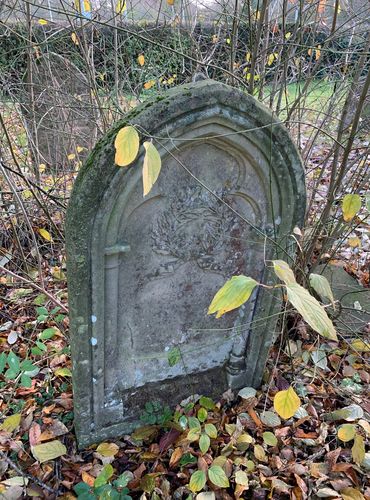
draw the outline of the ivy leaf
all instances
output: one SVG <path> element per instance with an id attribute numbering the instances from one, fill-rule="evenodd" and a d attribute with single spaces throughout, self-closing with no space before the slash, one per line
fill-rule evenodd
<path id="1" fill-rule="evenodd" d="M 221 466 L 216 465 L 212 465 L 214 466 L 211 466 L 208 472 L 209 478 L 212 483 L 216 486 L 220 487 L 221 488 L 225 488 L 229 487 L 229 481 L 224 471 Z"/>
<path id="2" fill-rule="evenodd" d="M 227 312 L 239 307 L 249 299 L 254 289 L 259 283 L 252 278 L 242 275 L 238 276 L 234 276 L 224 284 L 222 288 L 215 295 L 208 309 L 208 314 L 216 313 L 216 318 L 220 317 Z"/>
<path id="3" fill-rule="evenodd" d="M 126 126 L 121 129 L 118 133 L 116 137 L 114 145 L 116 150 L 115 159 L 115 163 L 119 166 L 127 166 L 131 164 L 136 158 L 139 150 L 139 145 L 140 143 L 139 136 L 135 128 L 131 126 Z"/>
<path id="4" fill-rule="evenodd" d="M 32 386 L 32 381 L 29 375 L 28 375 L 24 373 L 21 376 L 21 381 L 20 379 L 21 386 L 27 388 L 31 388 Z"/>
<path id="5" fill-rule="evenodd" d="M 365 458 L 365 446 L 363 437 L 359 434 L 356 434 L 354 438 L 354 443 L 352 449 L 351 448 L 352 454 L 352 458 L 354 462 L 358 465 L 362 463 Z"/>
<path id="6" fill-rule="evenodd" d="M 348 194 L 344 196 L 342 203 L 343 218 L 345 222 L 349 222 L 353 219 L 360 209 L 361 207 L 361 199 L 360 195 L 356 194 Z"/>
<path id="7" fill-rule="evenodd" d="M 10 433 L 14 431 L 19 425 L 21 420 L 21 414 L 15 414 L 6 418 L 2 424 L 1 423 L 0 429 Z"/>
<path id="8" fill-rule="evenodd" d="M 334 340 L 338 340 L 334 326 L 327 314 L 325 310 L 320 304 L 307 290 L 297 283 L 286 284 L 288 299 L 301 315 L 306 322 L 310 325 L 312 329 L 324 337 Z"/>
<path id="9" fill-rule="evenodd" d="M 275 411 L 277 412 L 279 416 L 285 419 L 291 418 L 297 411 L 301 404 L 300 399 L 292 387 L 290 387 L 286 390 L 280 391 L 274 396 L 274 400 L 273 402 Z"/>
<path id="10" fill-rule="evenodd" d="M 335 301 L 331 287 L 329 282 L 325 276 L 311 273 L 309 277 L 310 284 L 311 286 L 321 298 L 325 298 L 329 299 L 334 309 L 335 307 Z"/>
<path id="11" fill-rule="evenodd" d="M 12 351 L 10 351 L 7 358 L 7 362 L 10 369 L 15 372 L 19 373 L 20 369 L 20 362 L 18 356 Z"/>
<path id="12" fill-rule="evenodd" d="M 144 159 L 142 178 L 143 182 L 143 196 L 146 196 L 151 190 L 153 186 L 157 180 L 161 169 L 161 158 L 159 153 L 155 146 L 150 142 L 146 141 L 143 145 L 146 151 Z"/>
<path id="13" fill-rule="evenodd" d="M 273 262 L 273 266 L 275 274 L 287 285 L 296 283 L 296 280 L 293 272 L 289 266 L 285 261 L 281 260 L 275 260 L 271 262 Z"/>
<path id="14" fill-rule="evenodd" d="M 341 441 L 346 442 L 350 441 L 354 438 L 356 433 L 356 429 L 355 425 L 351 424 L 344 424 L 338 428 L 338 437 Z"/>
<path id="15" fill-rule="evenodd" d="M 37 460 L 41 463 L 57 458 L 67 453 L 66 447 L 59 440 L 55 440 L 42 444 L 36 445 L 31 448 L 32 453 L 36 460 Z"/>
<path id="16" fill-rule="evenodd" d="M 208 451 L 210 444 L 210 439 L 208 435 L 204 433 L 202 433 L 199 440 L 199 447 L 202 453 L 204 454 Z"/>
<path id="17" fill-rule="evenodd" d="M 206 483 L 206 476 L 204 472 L 200 470 L 196 470 L 192 475 L 190 479 L 189 486 L 190 490 L 194 493 L 201 491 L 204 487 Z"/>

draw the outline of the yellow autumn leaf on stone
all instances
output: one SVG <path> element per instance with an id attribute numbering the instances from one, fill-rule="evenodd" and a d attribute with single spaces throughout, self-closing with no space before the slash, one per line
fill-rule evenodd
<path id="1" fill-rule="evenodd" d="M 215 295 L 208 309 L 208 314 L 216 313 L 216 318 L 220 317 L 227 312 L 239 307 L 249 299 L 254 289 L 259 284 L 254 279 L 243 275 L 238 276 L 234 276 L 224 284 L 222 288 Z"/>
<path id="2" fill-rule="evenodd" d="M 131 126 L 126 126 L 121 129 L 118 133 L 116 137 L 114 145 L 116 150 L 115 159 L 115 163 L 119 166 L 128 166 L 134 161 L 138 154 L 140 141 L 139 136 L 135 128 Z"/>
<path id="3" fill-rule="evenodd" d="M 352 220 L 361 208 L 361 199 L 360 195 L 356 194 L 348 194 L 344 196 L 342 203 L 343 218 L 345 222 L 348 222 Z"/>
<path id="4" fill-rule="evenodd" d="M 119 449 L 119 447 L 114 443 L 102 443 L 97 447 L 96 451 L 101 455 L 105 457 L 113 457 L 118 453 Z"/>
<path id="5" fill-rule="evenodd" d="M 358 465 L 362 463 L 365 458 L 365 446 L 363 437 L 359 434 L 356 434 L 354 438 L 354 443 L 352 449 L 351 448 L 352 454 L 352 458 L 354 462 Z"/>
<path id="6" fill-rule="evenodd" d="M 71 38 L 73 42 L 75 45 L 79 45 L 79 41 L 77 36 L 75 32 L 74 31 L 71 35 Z"/>
<path id="7" fill-rule="evenodd" d="M 148 90 L 154 86 L 155 84 L 155 80 L 151 80 L 145 83 L 144 84 L 144 89 Z"/>
<path id="8" fill-rule="evenodd" d="M 142 66 L 145 64 L 145 58 L 143 54 L 141 54 L 139 55 L 137 60 L 139 65 Z"/>
<path id="9" fill-rule="evenodd" d="M 51 242 L 52 240 L 50 233 L 45 229 L 41 228 L 39 228 L 38 231 L 39 233 L 46 241 Z"/>
<path id="10" fill-rule="evenodd" d="M 67 453 L 66 447 L 58 440 L 54 440 L 49 442 L 31 447 L 32 453 L 36 460 L 37 460 L 41 463 L 57 458 Z"/>
<path id="11" fill-rule="evenodd" d="M 356 489 L 351 487 L 347 487 L 340 491 L 340 494 L 343 500 L 365 500 L 364 496 L 360 491 Z"/>
<path id="12" fill-rule="evenodd" d="M 48 23 L 48 21 L 44 19 L 39 19 L 38 22 L 40 25 L 47 25 Z"/>
<path id="13" fill-rule="evenodd" d="M 287 419 L 291 418 L 297 411 L 301 404 L 300 399 L 292 387 L 290 387 L 286 390 L 280 391 L 275 395 L 273 405 L 274 403 L 274 408 L 280 417 Z"/>
<path id="14" fill-rule="evenodd" d="M 14 431 L 19 425 L 21 420 L 21 414 L 15 414 L 6 418 L 2 424 L 1 423 L 0 429 L 10 433 Z"/>
<path id="15" fill-rule="evenodd" d="M 159 153 L 155 146 L 150 142 L 144 142 L 144 147 L 146 151 L 144 159 L 142 178 L 143 182 L 143 196 L 146 196 L 151 190 L 153 186 L 158 178 L 161 168 L 161 158 Z"/>
<path id="16" fill-rule="evenodd" d="M 341 441 L 346 442 L 350 441 L 354 438 L 356 433 L 356 429 L 355 425 L 351 424 L 343 424 L 338 430 L 338 437 Z"/>

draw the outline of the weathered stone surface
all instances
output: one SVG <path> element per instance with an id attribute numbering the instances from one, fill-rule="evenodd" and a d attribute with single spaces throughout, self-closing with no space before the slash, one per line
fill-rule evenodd
<path id="1" fill-rule="evenodd" d="M 219 320 L 207 315 L 207 309 L 214 294 L 232 275 L 245 274 L 268 283 L 271 278 L 263 260 L 278 256 L 287 258 L 293 239 L 289 235 L 293 227 L 302 224 L 305 210 L 305 190 L 303 170 L 299 156 L 285 128 L 255 99 L 225 85 L 208 80 L 172 90 L 141 106 L 129 114 L 100 141 L 82 169 L 76 181 L 68 210 L 67 228 L 68 276 L 71 324 L 76 426 L 80 446 L 130 431 L 137 424 L 145 402 L 152 400 L 172 405 L 193 393 L 218 397 L 227 387 L 259 386 L 280 306 L 280 294 L 261 288 L 240 310 L 229 313 Z M 134 125 L 143 137 L 153 137 L 162 158 L 162 170 L 158 181 L 148 196 L 143 199 L 141 178 L 144 148 L 130 168 L 119 168 L 114 163 L 114 139 L 120 128 L 129 123 Z M 181 361 L 173 366 L 168 363 L 168 354 L 174 347 L 181 351 Z"/>
<path id="2" fill-rule="evenodd" d="M 94 112 L 91 97 L 91 90 L 86 77 L 71 61 L 55 53 L 48 53 L 35 60 L 32 65 L 32 83 L 26 86 L 27 92 L 22 107 L 28 126 L 31 150 L 35 159 L 38 163 L 43 163 L 55 169 L 69 164 L 68 155 L 73 154 L 82 161 L 86 156 L 86 152 L 93 146 L 96 136 Z M 76 152 L 78 146 L 86 149 Z"/>
<path id="3" fill-rule="evenodd" d="M 370 322 L 370 289 L 364 288 L 340 266 L 328 264 L 329 265 L 321 265 L 315 268 L 315 273 L 322 274 L 327 278 L 331 286 L 335 300 L 339 301 L 337 311 L 333 311 L 334 320 L 338 332 L 344 334 L 361 334 Z"/>

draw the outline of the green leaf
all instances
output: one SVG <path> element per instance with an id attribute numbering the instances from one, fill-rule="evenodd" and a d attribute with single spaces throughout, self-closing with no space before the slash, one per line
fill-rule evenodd
<path id="1" fill-rule="evenodd" d="M 189 486 L 190 490 L 194 493 L 201 491 L 204 487 L 206 483 L 207 478 L 204 472 L 200 470 L 198 470 L 193 473 L 190 479 Z"/>
<path id="2" fill-rule="evenodd" d="M 144 142 L 143 145 L 146 151 L 144 159 L 143 168 L 142 178 L 143 182 L 143 196 L 146 196 L 151 190 L 153 186 L 157 180 L 161 169 L 161 158 L 159 153 L 154 145 L 150 142 Z"/>
<path id="3" fill-rule="evenodd" d="M 220 466 L 214 465 L 209 468 L 208 473 L 210 481 L 216 486 L 220 487 L 221 488 L 225 488 L 229 487 L 229 481 L 224 471 Z"/>
<path id="4" fill-rule="evenodd" d="M 7 358 L 7 362 L 10 369 L 15 372 L 19 373 L 20 369 L 20 361 L 17 355 L 11 351 L 10 351 Z"/>
<path id="5" fill-rule="evenodd" d="M 81 494 L 86 493 L 90 492 L 90 487 L 87 483 L 83 482 L 76 484 L 73 489 L 75 489 L 74 490 L 78 496 L 83 495 Z"/>
<path id="6" fill-rule="evenodd" d="M 54 375 L 56 376 L 65 377 L 72 377 L 72 373 L 70 369 L 66 367 L 59 368 L 54 371 Z"/>
<path id="7" fill-rule="evenodd" d="M 119 166 L 127 166 L 131 164 L 136 158 L 139 150 L 140 141 L 139 136 L 135 128 L 131 126 L 126 126 L 121 129 L 118 133 L 116 137 L 114 145 L 116 150 L 115 157 L 115 163 Z"/>
<path id="8" fill-rule="evenodd" d="M 179 466 L 184 466 L 197 463 L 197 458 L 190 453 L 185 453 L 181 458 L 179 464 L 181 465 Z"/>
<path id="9" fill-rule="evenodd" d="M 296 412 L 300 406 L 301 402 L 298 396 L 292 387 L 290 387 L 286 390 L 278 391 L 274 397 L 274 401 L 273 402 L 275 411 L 277 412 L 279 416 L 285 419 L 291 418 Z"/>
<path id="10" fill-rule="evenodd" d="M 215 408 L 215 404 L 211 398 L 203 396 L 202 395 L 199 401 L 199 404 L 203 407 L 208 410 L 212 410 Z"/>
<path id="11" fill-rule="evenodd" d="M 360 209 L 362 203 L 360 195 L 356 194 L 348 194 L 344 196 L 342 203 L 342 208 L 344 221 L 347 222 L 351 221 L 353 219 Z"/>
<path id="12" fill-rule="evenodd" d="M 278 442 L 278 441 L 275 435 L 271 432 L 264 432 L 262 436 L 265 444 L 269 445 L 270 446 L 276 446 Z"/>
<path id="13" fill-rule="evenodd" d="M 49 442 L 33 446 L 31 449 L 32 453 L 36 460 L 37 460 L 41 463 L 57 458 L 67 453 L 66 447 L 58 440 L 54 440 Z"/>
<path id="14" fill-rule="evenodd" d="M 97 477 L 94 482 L 94 488 L 97 488 L 101 486 L 106 484 L 111 477 L 113 476 L 114 472 L 114 470 L 111 464 L 106 464 L 103 468 L 99 475 Z"/>
<path id="15" fill-rule="evenodd" d="M 168 362 L 170 367 L 174 366 L 181 361 L 181 353 L 179 348 L 178 347 L 174 347 L 168 351 Z"/>
<path id="16" fill-rule="evenodd" d="M 200 433 L 201 429 L 201 426 L 199 421 L 196 417 L 191 416 L 187 418 L 189 419 L 188 420 L 189 428 L 191 429 L 195 429 L 199 431 Z"/>
<path id="17" fill-rule="evenodd" d="M 217 438 L 217 428 L 212 424 L 205 424 L 205 431 L 209 437 L 214 439 Z"/>
<path id="18" fill-rule="evenodd" d="M 23 373 L 21 376 L 21 381 L 20 379 L 21 386 L 27 388 L 31 388 L 32 386 L 32 382 L 31 378 L 27 375 Z"/>
<path id="19" fill-rule="evenodd" d="M 7 359 L 7 356 L 4 351 L 3 353 L 0 354 L 0 374 L 2 374 L 5 368 L 6 363 Z"/>
<path id="20" fill-rule="evenodd" d="M 47 352 L 47 348 L 46 345 L 41 342 L 41 341 L 38 340 L 35 342 L 37 346 L 40 350 L 45 352 L 46 350 Z"/>
<path id="21" fill-rule="evenodd" d="M 234 276 L 224 284 L 222 288 L 215 295 L 208 309 L 208 314 L 216 313 L 216 318 L 220 317 L 227 312 L 239 307 L 249 299 L 254 289 L 259 283 L 252 278 L 242 275 L 238 276 Z"/>
<path id="22" fill-rule="evenodd" d="M 191 429 L 190 429 L 187 435 L 187 440 L 189 440 L 191 442 L 196 441 L 199 439 L 200 433 L 200 429 L 197 429 L 193 428 Z"/>
<path id="23" fill-rule="evenodd" d="M 19 427 L 21 419 L 21 414 L 18 413 L 10 416 L 6 418 L 2 424 L 1 423 L 0 429 L 10 433 L 14 431 L 15 429 Z"/>
<path id="24" fill-rule="evenodd" d="M 293 272 L 289 266 L 285 261 L 281 260 L 275 260 L 271 262 L 273 262 L 273 266 L 275 274 L 287 285 L 296 283 L 296 280 Z"/>
<path id="25" fill-rule="evenodd" d="M 329 282 L 325 276 L 311 273 L 309 277 L 310 284 L 311 286 L 321 298 L 329 299 L 335 309 L 335 301 L 331 287 Z"/>
<path id="26" fill-rule="evenodd" d="M 296 283 L 286 285 L 287 291 L 288 299 L 301 315 L 306 322 L 310 325 L 312 329 L 324 337 L 334 340 L 338 340 L 334 326 L 327 314 L 325 310 L 315 298 L 305 289 L 300 285 Z"/>
<path id="27" fill-rule="evenodd" d="M 210 444 L 210 439 L 208 435 L 204 433 L 202 433 L 199 440 L 199 447 L 202 453 L 204 454 L 208 451 Z"/>
<path id="28" fill-rule="evenodd" d="M 114 484 L 116 487 L 123 488 L 135 477 L 131 471 L 124 471 L 114 482 Z"/>
<path id="29" fill-rule="evenodd" d="M 140 484 L 140 486 L 142 490 L 148 493 L 150 493 L 154 490 L 155 486 L 155 479 L 156 475 L 148 474 L 147 474 L 141 479 Z"/>
<path id="30" fill-rule="evenodd" d="M 58 330 L 55 328 L 48 328 L 44 330 L 39 334 L 39 338 L 40 340 L 44 340 L 51 339 L 55 335 Z"/>
<path id="31" fill-rule="evenodd" d="M 14 371 L 14 370 L 9 368 L 5 373 L 4 375 L 6 379 L 11 380 L 12 380 L 16 379 L 19 374 L 19 371 Z"/>
<path id="32" fill-rule="evenodd" d="M 241 470 L 238 470 L 235 474 L 235 483 L 244 486 L 248 486 L 248 478 L 247 473 Z"/>
<path id="33" fill-rule="evenodd" d="M 198 420 L 203 423 L 204 422 L 207 420 L 208 414 L 207 410 L 204 408 L 200 408 L 197 413 Z"/>

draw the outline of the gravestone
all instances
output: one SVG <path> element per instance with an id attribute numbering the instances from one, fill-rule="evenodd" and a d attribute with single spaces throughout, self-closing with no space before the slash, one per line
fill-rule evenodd
<path id="1" fill-rule="evenodd" d="M 71 164 L 68 156 L 74 154 L 79 160 L 83 160 L 87 156 L 86 152 L 93 146 L 96 136 L 94 111 L 91 99 L 91 89 L 86 77 L 70 60 L 58 54 L 50 52 L 32 61 L 32 81 L 25 86 L 27 92 L 24 98 L 22 108 L 29 133 L 30 146 L 34 159 L 38 164 L 43 163 L 55 169 L 61 168 Z"/>
<path id="2" fill-rule="evenodd" d="M 67 216 L 67 253 L 75 409 L 75 423 L 80 446 L 129 432 L 137 425 L 146 402 L 155 401 L 172 406 L 194 393 L 218 398 L 227 387 L 259 386 L 281 304 L 281 293 L 260 288 L 243 307 L 218 319 L 207 315 L 207 309 L 215 293 L 233 275 L 244 274 L 267 283 L 272 281 L 264 260 L 283 256 L 292 251 L 292 228 L 302 225 L 305 209 L 304 173 L 299 155 L 285 128 L 255 99 L 223 84 L 207 80 L 174 89 L 134 109 L 99 142 L 79 174 L 72 193 Z M 143 147 L 136 161 L 128 169 L 114 165 L 114 140 L 119 130 L 128 123 L 136 127 L 142 137 L 153 137 L 162 159 L 162 171 L 152 191 L 143 199 L 142 191 Z M 170 354 L 180 354 L 177 364 L 169 363 Z"/>

